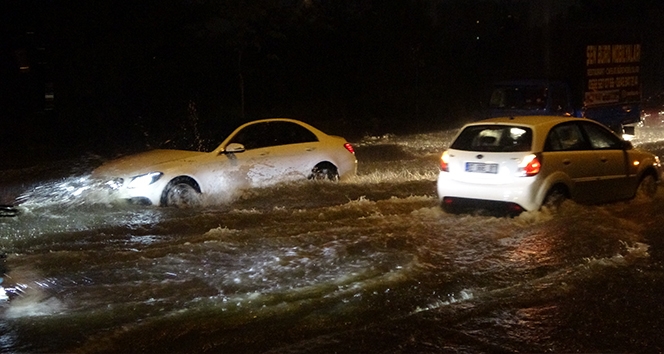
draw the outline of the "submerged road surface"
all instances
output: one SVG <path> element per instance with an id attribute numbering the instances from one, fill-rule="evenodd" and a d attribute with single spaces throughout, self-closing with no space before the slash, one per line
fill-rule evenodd
<path id="1" fill-rule="evenodd" d="M 0 299 L 0 352 L 151 353 L 379 353 L 576 352 L 663 352 L 664 342 L 664 190 L 652 201 L 635 200 L 599 206 L 585 206 L 566 201 L 558 215 L 532 211 L 513 218 L 443 213 L 436 202 L 435 187 L 439 154 L 451 141 L 453 130 L 423 135 L 370 137 L 356 144 L 360 172 L 356 179 L 342 183 L 308 181 L 237 193 L 231 200 L 209 200 L 204 207 L 186 210 L 125 205 L 112 200 L 90 184 L 86 174 L 100 162 L 88 157 L 64 167 L 61 163 L 2 172 L 3 195 L 22 194 L 19 216 L 0 218 L 0 249 L 7 254 L 4 284 L 13 299 Z M 659 154 L 664 150 L 664 136 L 661 131 L 641 129 L 634 144 Z"/>

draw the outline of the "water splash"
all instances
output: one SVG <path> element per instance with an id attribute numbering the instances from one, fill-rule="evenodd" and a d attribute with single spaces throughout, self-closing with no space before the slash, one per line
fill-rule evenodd
<path id="1" fill-rule="evenodd" d="M 467 301 L 474 299 L 474 295 L 472 291 L 468 289 L 464 289 L 457 294 L 447 294 L 447 297 L 444 299 L 439 299 L 428 305 L 423 307 L 418 307 L 410 313 L 412 315 L 421 312 L 437 309 L 444 306 L 448 306 L 454 304 Z"/>
<path id="2" fill-rule="evenodd" d="M 114 201 L 109 189 L 104 186 L 101 182 L 91 179 L 89 175 L 84 176 L 74 176 L 65 178 L 61 180 L 48 182 L 40 184 L 22 194 L 16 198 L 17 203 L 22 207 L 26 208 L 35 207 L 48 207 L 52 206 L 65 207 L 76 206 L 86 204 L 108 204 Z"/>
<path id="3" fill-rule="evenodd" d="M 62 312 L 65 308 L 64 304 L 52 294 L 52 282 L 48 280 L 39 281 L 41 278 L 37 272 L 31 269 L 25 268 L 19 268 L 11 272 L 11 275 L 7 275 L 8 281 L 3 290 L 7 300 L 0 317 L 9 319 L 26 317 L 45 316 L 56 314 Z"/>

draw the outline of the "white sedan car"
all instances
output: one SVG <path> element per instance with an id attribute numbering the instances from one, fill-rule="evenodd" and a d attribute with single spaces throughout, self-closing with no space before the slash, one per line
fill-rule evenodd
<path id="1" fill-rule="evenodd" d="M 353 147 L 342 137 L 328 135 L 303 122 L 285 118 L 275 118 L 249 122 L 239 127 L 215 149 L 209 152 L 158 149 L 114 160 L 104 164 L 93 171 L 92 177 L 101 180 L 111 187 L 118 197 L 139 204 L 184 207 L 201 203 L 201 195 L 213 195 L 239 189 L 264 186 L 275 183 L 300 179 L 325 179 L 334 180 L 345 179 L 356 174 L 357 164 Z"/>
<path id="2" fill-rule="evenodd" d="M 661 178 L 660 162 L 657 156 L 635 148 L 602 125 L 594 121 L 582 118 L 538 116 L 496 118 L 470 123 L 462 128 L 448 149 L 441 156 L 437 190 L 441 206 L 448 211 L 463 209 L 501 209 L 511 214 L 517 214 L 525 210 L 537 210 L 543 205 L 557 206 L 565 197 L 581 203 L 600 203 L 633 198 L 638 192 L 650 197 L 654 196 Z"/>

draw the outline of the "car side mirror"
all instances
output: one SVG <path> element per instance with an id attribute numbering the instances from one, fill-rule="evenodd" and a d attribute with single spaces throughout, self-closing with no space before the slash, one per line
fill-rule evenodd
<path id="1" fill-rule="evenodd" d="M 229 143 L 224 150 L 224 153 L 240 153 L 245 151 L 246 150 L 243 144 L 235 143 Z"/>
<path id="2" fill-rule="evenodd" d="M 633 149 L 633 144 L 629 141 L 627 141 L 623 140 L 622 147 L 623 150 L 629 150 Z"/>

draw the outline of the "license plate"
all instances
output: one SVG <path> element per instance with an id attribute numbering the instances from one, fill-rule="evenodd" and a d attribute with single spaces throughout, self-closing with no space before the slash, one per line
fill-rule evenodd
<path id="1" fill-rule="evenodd" d="M 473 162 L 467 162 L 466 165 L 466 171 L 468 172 L 479 173 L 488 173 L 497 174 L 498 170 L 498 164 L 479 163 Z"/>

